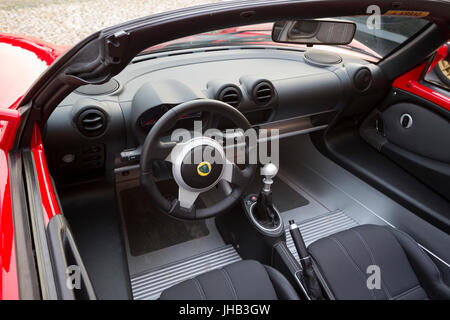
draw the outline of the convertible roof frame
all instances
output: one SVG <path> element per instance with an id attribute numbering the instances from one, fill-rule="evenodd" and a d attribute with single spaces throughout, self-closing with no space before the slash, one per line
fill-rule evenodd
<path id="1" fill-rule="evenodd" d="M 69 94 L 79 86 L 87 84 L 99 84 L 104 83 L 123 70 L 138 53 L 151 46 L 182 37 L 218 29 L 243 25 L 303 18 L 315 18 L 366 14 L 367 6 L 378 5 L 382 13 L 388 10 L 409 10 L 426 11 L 430 13 L 427 17 L 437 25 L 416 39 L 413 53 L 408 52 L 410 48 L 405 46 L 379 65 L 385 70 L 390 80 L 405 71 L 398 67 L 398 62 L 406 57 L 409 65 L 417 64 L 437 48 L 449 38 L 450 32 L 447 26 L 450 19 L 450 10 L 448 10 L 448 2 L 441 0 L 427 1 L 423 0 L 397 1 L 371 0 L 294 0 L 285 1 L 271 0 L 262 1 L 249 0 L 250 1 L 223 2 L 176 10 L 134 20 L 98 31 L 77 44 L 54 62 L 38 79 L 20 101 L 21 118 L 13 149 L 29 145 L 35 120 L 42 126 L 59 103 Z"/>

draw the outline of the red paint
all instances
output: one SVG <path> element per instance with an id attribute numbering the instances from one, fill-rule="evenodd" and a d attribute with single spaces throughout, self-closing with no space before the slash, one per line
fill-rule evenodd
<path id="1" fill-rule="evenodd" d="M 14 241 L 14 234 L 8 162 L 7 154 L 12 147 L 20 117 L 19 112 L 14 109 L 22 97 L 36 79 L 63 51 L 40 41 L 25 37 L 18 37 L 0 34 L 0 300 L 12 300 L 19 299 L 18 279 Z M 49 177 L 48 170 L 43 151 L 41 138 L 38 130 L 34 137 L 34 147 L 33 152 L 38 174 L 39 182 L 46 221 L 48 223 L 50 217 L 55 214 L 60 213 Z"/>
<path id="2" fill-rule="evenodd" d="M 66 47 L 58 47 L 39 40 L 28 37 L 16 36 L 4 34 L 0 34 L 0 108 L 15 108 L 22 97 L 41 73 L 60 55 L 69 48 Z"/>
<path id="3" fill-rule="evenodd" d="M 15 110 L 0 109 L 0 299 L 3 300 L 19 299 L 16 260 L 14 242 L 14 233 L 11 203 L 10 186 L 8 162 L 7 154 L 13 145 L 13 141 L 20 118 L 19 112 Z"/>
<path id="4" fill-rule="evenodd" d="M 393 87 L 406 91 L 423 98 L 440 106 L 445 109 L 450 111 L 450 98 L 423 85 L 419 82 L 426 67 L 428 63 L 424 62 L 398 78 L 393 82 Z M 446 54 L 447 49 L 445 47 L 445 53 L 443 48 L 440 48 L 431 66 L 432 65 L 437 63 L 444 53 Z"/>
<path id="5" fill-rule="evenodd" d="M 428 71 L 426 72 L 429 73 L 435 67 L 438 62 L 446 58 L 448 53 L 448 49 L 446 45 L 442 46 L 437 50 L 436 55 L 432 62 Z"/>
<path id="6" fill-rule="evenodd" d="M 44 42 L 27 37 L 22 37 L 0 34 L 0 300 L 19 299 L 15 249 L 14 244 L 14 232 L 11 205 L 10 183 L 7 152 L 12 148 L 20 116 L 18 111 L 14 109 L 22 97 L 36 79 L 66 48 L 52 46 Z M 40 190 L 44 199 L 48 199 L 45 211 L 47 216 L 59 212 L 59 208 L 54 206 L 55 198 L 52 188 L 48 187 L 49 177 L 41 142 L 39 147 L 34 150 L 36 161 L 42 181 L 43 189 L 47 191 Z M 51 199 L 53 207 L 48 205 Z"/>
<path id="7" fill-rule="evenodd" d="M 0 257 L 0 300 L 14 300 L 19 298 L 18 291 L 18 285 L 14 241 L 14 234 L 10 192 L 9 177 L 7 153 L 5 150 L 0 150 L 0 234 L 1 238 Z"/>
<path id="8" fill-rule="evenodd" d="M 36 168 L 39 186 L 42 203 L 42 207 L 44 214 L 44 218 L 46 226 L 53 216 L 61 213 L 53 187 L 50 176 L 46 160 L 39 128 L 37 124 L 35 124 L 33 132 L 32 140 L 31 145 L 31 151 L 34 157 L 35 165 Z"/>
<path id="9" fill-rule="evenodd" d="M 19 299 L 15 250 L 14 245 L 14 232 L 11 205 L 11 200 L 9 180 L 9 173 L 7 153 L 12 148 L 15 135 L 20 118 L 18 110 L 0 109 L 0 300 Z M 31 147 L 31 151 L 34 157 L 42 203 L 44 218 L 46 225 L 53 216 L 61 213 L 51 181 L 43 148 L 42 140 L 38 126 L 35 124 L 32 138 Z"/>
<path id="10" fill-rule="evenodd" d="M 12 45 L 34 53 L 37 57 L 39 59 L 43 61 L 48 65 L 52 64 L 54 60 L 70 48 L 70 46 L 58 46 L 33 37 L 13 35 L 9 34 L 0 34 L 0 42 L 7 43 Z"/>
<path id="11" fill-rule="evenodd" d="M 7 151 L 11 149 L 13 145 L 14 140 L 17 127 L 19 123 L 20 117 L 18 110 L 0 109 L 0 149 Z"/>

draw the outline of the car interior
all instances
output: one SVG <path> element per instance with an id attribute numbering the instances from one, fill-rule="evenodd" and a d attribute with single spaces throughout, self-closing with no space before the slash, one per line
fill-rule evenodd
<path id="1" fill-rule="evenodd" d="M 354 50 L 334 50 L 314 44 L 287 46 L 282 24 L 276 22 L 273 31 L 280 40 L 269 44 L 248 43 L 202 47 L 180 48 L 174 44 L 146 51 L 134 57 L 122 71 L 103 84 L 83 84 L 62 100 L 49 117 L 41 131 L 45 154 L 54 189 L 77 249 L 73 258 L 83 264 L 88 293 L 74 293 L 77 298 L 94 296 L 99 299 L 318 299 L 450 299 L 450 271 L 449 230 L 450 208 L 450 112 L 427 100 L 392 86 L 391 75 L 398 69 L 395 50 L 387 49 L 382 55 Z M 279 159 L 276 163 L 212 166 L 210 179 L 201 179 L 192 173 L 199 169 L 199 162 L 187 167 L 180 162 L 196 148 L 213 148 L 221 155 L 221 148 L 210 142 L 197 143 L 195 138 L 177 153 L 168 138 L 175 128 L 193 130 L 195 121 L 202 121 L 204 128 L 278 130 Z M 426 20 L 415 27 L 406 43 L 415 50 L 432 38 L 437 26 Z M 381 287 L 369 289 L 370 265 L 381 269 Z M 359 29 L 357 20 L 356 39 L 366 44 Z M 401 56 L 405 64 L 414 56 Z M 429 40 L 414 34 L 427 34 Z"/>

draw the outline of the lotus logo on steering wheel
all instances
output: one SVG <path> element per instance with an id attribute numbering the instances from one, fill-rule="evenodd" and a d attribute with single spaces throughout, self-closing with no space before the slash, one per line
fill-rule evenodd
<path id="1" fill-rule="evenodd" d="M 197 167 L 197 171 L 200 176 L 206 176 L 210 174 L 211 170 L 211 164 L 209 162 L 205 161 L 203 162 L 201 162 Z"/>

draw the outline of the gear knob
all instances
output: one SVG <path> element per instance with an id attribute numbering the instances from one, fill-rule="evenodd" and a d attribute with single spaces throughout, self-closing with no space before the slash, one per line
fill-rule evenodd
<path id="1" fill-rule="evenodd" d="M 270 187 L 273 182 L 273 179 L 276 175 L 278 171 L 278 167 L 275 164 L 271 163 L 267 163 L 262 167 L 260 172 L 262 176 L 264 176 L 263 180 L 264 186 L 264 190 L 269 191 L 270 191 Z"/>

